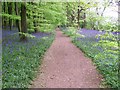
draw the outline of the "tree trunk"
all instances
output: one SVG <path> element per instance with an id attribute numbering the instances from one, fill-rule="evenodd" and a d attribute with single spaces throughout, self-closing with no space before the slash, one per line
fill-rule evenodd
<path id="1" fill-rule="evenodd" d="M 66 24 L 68 28 L 69 25 L 69 9 L 68 11 L 69 6 L 68 8 L 69 3 L 67 1 L 66 9 L 66 13 L 67 19 L 67 23 Z"/>
<path id="2" fill-rule="evenodd" d="M 17 26 L 19 33 L 21 31 L 20 22 L 19 20 L 16 20 L 16 26 Z M 19 15 L 18 8 L 18 2 L 15 2 L 15 11 L 16 15 Z"/>
<path id="3" fill-rule="evenodd" d="M 12 2 L 8 2 L 8 14 L 12 15 Z M 13 19 L 9 18 L 9 25 L 11 31 L 12 25 L 12 20 Z"/>
<path id="4" fill-rule="evenodd" d="M 86 13 L 84 13 L 84 17 L 83 28 L 87 27 L 86 26 L 86 19 L 85 21 L 86 17 Z"/>
<path id="5" fill-rule="evenodd" d="M 77 17 L 78 29 L 80 28 L 80 22 L 79 21 L 80 17 L 80 13 L 79 4 L 78 6 L 78 17 Z"/>
<path id="6" fill-rule="evenodd" d="M 3 20 L 3 25 L 6 30 L 7 21 L 6 23 L 6 20 L 7 18 L 4 16 L 2 20 Z M 7 3 L 3 2 L 3 12 L 6 13 L 6 4 Z"/>
<path id="7" fill-rule="evenodd" d="M 21 33 L 22 33 L 20 37 L 20 41 L 27 41 L 27 36 L 26 38 L 25 33 L 27 33 L 27 28 L 26 15 L 26 3 L 24 2 L 22 3 L 21 4 Z"/>

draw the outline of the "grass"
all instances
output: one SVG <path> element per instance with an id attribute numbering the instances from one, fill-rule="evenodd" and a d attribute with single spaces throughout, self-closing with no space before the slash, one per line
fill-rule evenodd
<path id="1" fill-rule="evenodd" d="M 27 38 L 29 39 L 27 43 L 19 42 L 19 37 L 16 35 L 12 35 L 8 37 L 3 39 L 2 50 L 3 50 L 2 53 L 3 57 L 2 58 L 2 69 L 3 73 L 2 82 L 3 83 L 2 88 L 26 88 L 30 85 L 31 81 L 32 80 L 33 80 L 36 75 L 36 73 L 40 64 L 41 64 L 43 56 L 46 51 L 50 46 L 51 45 L 53 40 L 54 40 L 54 35 L 52 34 L 47 37 L 41 38 Z"/>

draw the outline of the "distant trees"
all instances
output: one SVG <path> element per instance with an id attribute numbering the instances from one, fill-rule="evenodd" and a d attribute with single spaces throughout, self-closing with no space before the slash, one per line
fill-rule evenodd
<path id="1" fill-rule="evenodd" d="M 1 13 L 0 15 L 2 15 L 2 24 L 3 28 L 5 29 L 9 29 L 7 27 L 9 26 L 10 31 L 11 29 L 12 31 L 13 26 L 17 27 L 20 34 L 19 33 L 20 39 L 20 41 L 26 41 L 27 39 L 26 35 L 28 35 L 25 33 L 30 32 L 28 33 L 40 31 L 44 32 L 48 32 L 52 30 L 53 30 L 54 27 L 61 24 L 61 23 L 64 24 L 66 23 L 66 15 L 64 13 L 64 7 L 62 7 L 62 3 L 53 3 L 47 2 L 49 3 L 43 2 L 38 2 L 40 3 L 32 2 L 25 2 L 27 3 L 23 2 L 2 2 L 2 8 L 3 6 L 2 14 Z"/>
<path id="2" fill-rule="evenodd" d="M 66 5 L 66 10 L 67 22 L 69 25 L 70 26 L 74 26 L 78 28 L 78 29 L 82 27 L 85 27 L 86 23 L 86 13 L 87 11 L 86 10 L 91 7 L 89 2 L 87 2 L 85 3 L 84 1 L 80 1 L 78 2 L 74 2 L 70 3 L 72 2 L 67 2 Z"/>
<path id="3" fill-rule="evenodd" d="M 58 25 L 64 25 L 72 27 L 80 28 L 99 29 L 103 29 L 100 27 L 104 26 L 100 23 L 102 23 L 104 12 L 108 6 L 110 6 L 113 0 L 106 0 L 101 4 L 102 3 L 98 4 L 97 1 L 98 0 L 81 0 L 78 2 L 38 2 L 40 3 L 32 2 L 25 2 L 27 3 L 19 2 L 2 2 L 2 8 L 3 6 L 2 15 L 3 19 L 2 20 L 3 26 L 5 29 L 8 25 L 11 31 L 12 30 L 12 26 L 14 26 L 18 28 L 18 30 L 21 34 L 23 33 L 22 37 L 20 34 L 20 41 L 25 40 L 27 39 L 25 33 L 29 32 L 30 33 L 40 31 L 44 32 L 48 32 Z M 101 14 L 100 12 L 101 10 Z"/>

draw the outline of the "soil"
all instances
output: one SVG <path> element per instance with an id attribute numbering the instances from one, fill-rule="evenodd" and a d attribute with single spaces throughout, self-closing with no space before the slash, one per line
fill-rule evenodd
<path id="1" fill-rule="evenodd" d="M 58 27 L 56 30 L 56 37 L 51 46 L 48 50 L 45 55 L 41 66 L 40 67 L 39 72 L 37 76 L 32 83 L 31 88 L 99 88 L 102 78 L 101 76 L 96 69 L 96 66 L 93 65 L 92 60 L 87 57 L 85 57 L 84 53 L 73 44 L 72 45 L 71 39 L 63 34 L 62 35 L 62 31 L 58 30 L 60 29 Z"/>

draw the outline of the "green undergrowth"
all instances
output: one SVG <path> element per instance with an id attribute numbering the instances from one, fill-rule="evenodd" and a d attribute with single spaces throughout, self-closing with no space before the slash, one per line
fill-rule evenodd
<path id="1" fill-rule="evenodd" d="M 69 37 L 73 38 L 71 39 L 74 40 L 76 38 L 83 38 L 85 36 L 83 35 L 78 33 L 76 28 L 72 27 L 69 27 L 65 30 L 64 30 L 61 28 L 63 31 L 63 33 Z"/>
<path id="2" fill-rule="evenodd" d="M 3 51 L 2 56 L 3 54 L 2 61 L 2 69 L 3 73 L 2 82 L 3 83 L 2 88 L 26 88 L 30 85 L 31 81 L 35 78 L 37 70 L 40 65 L 42 61 L 43 56 L 46 51 L 50 46 L 52 43 L 54 39 L 54 34 L 52 34 L 47 37 L 39 38 L 29 38 L 28 42 L 19 42 L 17 36 L 10 36 L 3 41 Z"/>
<path id="3" fill-rule="evenodd" d="M 99 51 L 98 48 L 93 47 L 94 44 L 97 44 L 93 42 L 94 43 L 87 42 L 87 45 L 85 41 L 74 41 L 76 40 L 72 41 L 74 44 L 75 45 L 81 50 L 85 53 L 86 56 L 91 58 L 93 62 L 97 67 L 97 71 L 98 69 L 99 71 L 102 75 L 104 79 L 103 78 L 102 87 L 118 88 L 120 85 L 120 83 L 118 79 L 118 54 L 111 54 L 113 53 Z"/>
<path id="4" fill-rule="evenodd" d="M 84 55 L 92 59 L 93 63 L 97 66 L 97 70 L 102 74 L 103 78 L 104 78 L 102 83 L 102 87 L 112 88 L 116 88 L 120 87 L 119 74 L 118 72 L 119 68 L 118 50 L 119 51 L 117 40 L 118 41 L 114 35 L 112 34 L 106 34 L 108 33 L 105 34 L 100 36 L 99 38 L 102 38 L 98 41 L 96 41 L 95 38 L 91 37 L 82 38 L 77 40 L 78 39 L 72 39 L 72 41 L 74 44 L 75 45 L 86 54 Z M 66 31 L 65 33 L 63 30 L 64 34 L 66 34 L 68 37 L 69 32 Z"/>

